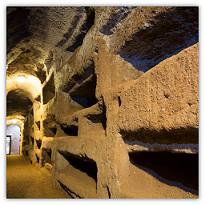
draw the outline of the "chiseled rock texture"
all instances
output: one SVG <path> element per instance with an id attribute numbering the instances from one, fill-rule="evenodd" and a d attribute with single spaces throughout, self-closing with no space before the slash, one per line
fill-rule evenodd
<path id="1" fill-rule="evenodd" d="M 31 163 L 37 166 L 47 168 L 52 174 L 53 186 L 64 190 L 71 198 L 198 198 L 198 131 L 199 123 L 198 106 L 199 102 L 198 83 L 199 79 L 198 62 L 199 55 L 198 30 L 198 7 L 137 7 L 7 7 L 7 116 L 25 116 L 23 133 L 22 154 L 30 159 Z M 22 80 L 23 75 L 27 80 Z"/>

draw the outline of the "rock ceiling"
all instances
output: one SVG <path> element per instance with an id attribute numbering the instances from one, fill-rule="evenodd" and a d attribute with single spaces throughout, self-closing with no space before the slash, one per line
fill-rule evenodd
<path id="1" fill-rule="evenodd" d="M 7 78 L 11 78 L 15 75 L 30 75 L 36 77 L 42 84 L 53 62 L 58 62 L 58 58 L 57 54 L 60 53 L 59 56 L 67 56 L 63 59 L 69 59 L 73 53 L 82 43 L 89 29 L 94 27 L 91 39 L 98 35 L 102 35 L 107 41 L 110 46 L 110 50 L 143 72 L 145 72 L 165 58 L 169 57 L 184 48 L 196 43 L 198 39 L 198 21 L 197 8 L 185 9 L 166 7 L 152 7 L 148 8 L 124 7 L 7 7 Z M 16 94 L 11 98 L 16 102 L 20 97 L 23 102 L 27 102 L 22 93 L 18 95 Z M 25 84 L 24 87 L 29 86 L 34 90 L 35 84 Z M 93 46 L 91 40 L 86 45 L 89 49 Z M 89 55 L 89 51 L 82 51 L 82 55 Z M 120 21 L 126 22 L 120 26 L 117 26 Z M 175 27 L 174 34 L 168 27 L 172 28 Z M 9 110 L 13 103 L 8 103 Z M 176 44 L 170 44 L 168 42 L 176 42 Z M 129 22 L 133 23 L 137 25 L 130 25 Z M 129 20 L 135 18 L 135 22 Z M 41 93 L 35 93 L 35 97 Z M 183 47 L 176 47 L 180 44 Z M 34 96 L 31 92 L 30 96 Z M 153 33 L 153 35 L 148 34 Z M 16 88 L 15 86 L 10 86 Z"/>

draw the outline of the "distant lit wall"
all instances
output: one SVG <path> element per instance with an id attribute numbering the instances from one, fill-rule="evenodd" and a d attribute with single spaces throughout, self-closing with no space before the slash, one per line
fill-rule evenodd
<path id="1" fill-rule="evenodd" d="M 11 137 L 11 154 L 19 154 L 20 144 L 20 127 L 16 125 L 9 125 L 8 127 L 7 125 L 6 135 L 10 135 Z"/>

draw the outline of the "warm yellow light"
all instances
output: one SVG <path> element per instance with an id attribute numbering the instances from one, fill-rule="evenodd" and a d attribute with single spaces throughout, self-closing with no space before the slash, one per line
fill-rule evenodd
<path id="1" fill-rule="evenodd" d="M 30 98 L 32 100 L 36 98 L 37 96 L 41 94 L 42 88 L 41 82 L 38 77 L 24 73 L 18 73 L 8 76 L 7 75 L 7 80 L 6 89 L 8 94 L 11 90 L 13 90 L 20 89 L 25 92 L 26 96 Z"/>
<path id="2" fill-rule="evenodd" d="M 25 76 L 17 76 L 17 81 L 21 83 L 25 82 Z"/>
<path id="3" fill-rule="evenodd" d="M 10 125 L 11 124 L 17 124 L 18 122 L 18 120 L 16 119 L 12 119 L 8 121 Z"/>

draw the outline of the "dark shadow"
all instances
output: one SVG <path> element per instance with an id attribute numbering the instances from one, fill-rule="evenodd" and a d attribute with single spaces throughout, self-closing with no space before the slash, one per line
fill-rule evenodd
<path id="1" fill-rule="evenodd" d="M 95 161 L 91 159 L 90 159 L 86 156 L 81 156 L 75 155 L 71 153 L 63 151 L 58 151 L 69 163 L 71 165 L 75 168 L 85 173 L 89 176 L 94 179 L 97 184 L 97 166 Z"/>
<path id="2" fill-rule="evenodd" d="M 87 117 L 87 119 L 91 121 L 93 123 L 101 123 L 104 129 L 106 129 L 106 117 L 105 113 L 100 113 L 102 114 L 95 115 L 89 114 Z"/>
<path id="3" fill-rule="evenodd" d="M 36 138 L 36 144 L 38 148 L 39 149 L 40 149 L 42 144 L 42 140 L 39 139 L 38 141 Z"/>
<path id="4" fill-rule="evenodd" d="M 94 73 L 94 64 L 93 60 L 92 60 L 87 63 L 89 64 L 84 67 L 82 72 L 74 74 L 69 80 L 68 83 L 64 86 L 63 91 L 65 92 L 69 92 L 76 84 L 80 84 L 88 78 Z"/>
<path id="5" fill-rule="evenodd" d="M 117 53 L 126 61 L 130 63 L 137 69 L 145 72 L 159 63 L 165 59 L 171 56 L 176 54 L 182 50 L 198 42 L 198 7 L 175 7 L 168 12 L 159 14 L 147 23 L 148 25 L 144 27 L 133 35 L 131 40 L 127 41 L 124 45 Z"/>
<path id="6" fill-rule="evenodd" d="M 40 121 L 37 121 L 35 122 L 39 130 L 40 130 Z"/>
<path id="7" fill-rule="evenodd" d="M 94 9 L 93 9 L 89 7 L 85 7 L 86 15 L 87 17 L 83 25 L 82 25 L 78 36 L 76 36 L 74 43 L 66 49 L 67 51 L 74 52 L 76 48 L 77 48 L 82 45 L 83 41 L 83 40 L 85 36 L 89 30 L 94 24 L 95 18 L 95 13 Z"/>
<path id="8" fill-rule="evenodd" d="M 114 28 L 116 27 L 118 23 L 122 22 L 128 15 L 131 11 L 133 7 L 132 8 L 130 7 L 119 7 L 115 13 L 113 13 L 106 23 L 105 26 L 104 24 L 100 30 L 100 32 L 106 35 L 112 35 L 113 33 Z"/>
<path id="9" fill-rule="evenodd" d="M 96 75 L 94 71 L 94 64 L 93 60 L 92 60 L 88 62 L 88 63 L 82 71 L 73 75 L 68 81 L 68 83 L 64 86 L 63 91 L 68 93 L 73 101 L 84 107 L 84 108 L 89 107 L 97 103 L 97 100 L 95 96 L 95 91 L 96 87 L 97 79 Z"/>
<path id="10" fill-rule="evenodd" d="M 120 134 L 121 134 L 124 141 L 127 142 L 125 141 L 131 142 L 136 140 L 139 141 L 146 143 L 150 143 L 169 144 L 175 144 L 173 143 L 180 144 L 198 144 L 198 128 L 190 127 L 185 127 L 187 128 L 182 128 L 166 130 L 165 129 L 161 130 L 154 130 L 146 129 L 142 128 L 135 131 L 124 130 L 122 129 L 120 130 Z"/>
<path id="11" fill-rule="evenodd" d="M 77 15 L 75 17 L 74 15 L 72 22 L 71 21 L 71 26 L 68 30 L 63 36 L 63 39 L 59 41 L 56 45 L 56 47 L 62 47 L 69 39 L 73 34 L 80 19 L 80 17 L 81 16 Z"/>
<path id="12" fill-rule="evenodd" d="M 68 195 L 72 198 L 74 199 L 77 198 L 82 198 L 74 192 L 72 191 L 66 186 L 61 182 L 58 180 L 57 180 L 60 185 L 61 186 L 63 190 L 65 190 Z"/>
<path id="13" fill-rule="evenodd" d="M 198 154 L 173 153 L 167 152 L 132 152 L 134 153 L 129 153 L 129 157 L 132 164 L 142 169 L 155 177 L 161 181 L 167 184 L 178 187 L 186 191 L 188 191 L 194 194 L 198 194 Z"/>
<path id="14" fill-rule="evenodd" d="M 55 85 L 54 78 L 54 74 L 52 74 L 50 78 L 46 84 L 44 86 L 42 90 L 43 98 L 43 104 L 47 104 L 53 97 L 54 99 L 55 93 Z"/>
<path id="15" fill-rule="evenodd" d="M 7 31 L 7 53 L 13 48 L 23 39 L 31 35 L 31 33 L 29 30 L 30 21 L 29 18 L 30 10 L 24 7 L 9 7 L 11 6 L 7 7 L 7 17 L 6 21 L 7 25 L 6 27 Z"/>
<path id="16" fill-rule="evenodd" d="M 43 164 L 47 163 L 52 164 L 51 158 L 52 156 L 52 150 L 48 148 L 43 148 L 42 151 Z"/>
<path id="17" fill-rule="evenodd" d="M 65 132 L 64 133 L 70 136 L 78 136 L 78 126 L 72 125 L 60 124 L 61 129 Z"/>

